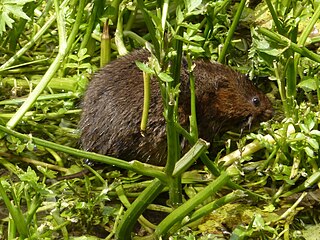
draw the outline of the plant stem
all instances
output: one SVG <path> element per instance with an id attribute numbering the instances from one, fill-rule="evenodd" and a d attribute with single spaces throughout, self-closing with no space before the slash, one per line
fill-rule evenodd
<path id="1" fill-rule="evenodd" d="M 218 62 L 223 63 L 225 62 L 225 58 L 227 50 L 228 49 L 232 39 L 234 33 L 238 24 L 242 13 L 245 5 L 246 0 L 241 0 L 240 2 L 236 13 L 230 28 L 228 32 L 227 37 L 225 41 L 222 49 L 218 59 Z"/>
<path id="2" fill-rule="evenodd" d="M 271 0 L 266 0 L 267 5 L 269 9 L 271 15 L 274 23 L 278 32 L 282 33 L 283 32 L 281 24 L 279 20 L 279 18 L 272 4 Z"/>
<path id="3" fill-rule="evenodd" d="M 93 9 L 91 12 L 87 27 L 86 26 L 86 31 L 80 46 L 80 49 L 85 48 L 87 48 L 87 46 L 95 25 L 96 23 L 97 14 L 99 10 L 103 9 L 103 1 L 97 0 L 95 0 L 94 3 Z M 82 15 L 81 16 L 82 18 Z"/>
<path id="4" fill-rule="evenodd" d="M 109 28 L 108 19 L 104 24 L 102 33 L 101 38 L 100 63 L 100 67 L 102 67 L 109 63 L 111 60 L 111 40 L 109 32 Z"/>
<path id="5" fill-rule="evenodd" d="M 210 144 L 200 138 L 193 146 L 192 149 L 192 151 L 188 151 L 176 164 L 174 171 L 172 175 L 175 177 L 180 175 L 188 169 L 194 162 L 197 159 L 203 154 L 205 154 L 205 151 L 208 149 L 209 145 Z"/>
<path id="6" fill-rule="evenodd" d="M 154 46 L 155 54 L 158 60 L 159 58 L 160 60 L 160 46 L 158 41 L 156 37 L 155 28 L 151 19 L 146 10 L 145 5 L 143 0 L 137 0 L 138 6 L 140 10 L 143 14 L 144 19 L 150 35 L 152 42 L 152 43 Z"/>
<path id="7" fill-rule="evenodd" d="M 290 48 L 294 51 L 302 55 L 303 56 L 307 57 L 317 62 L 320 62 L 320 56 L 307 49 L 306 47 L 299 46 L 299 45 L 292 42 L 287 38 L 277 33 L 275 33 L 265 28 L 261 27 L 259 27 L 258 30 L 260 33 L 270 38 L 274 41 L 285 46 Z"/>
<path id="8" fill-rule="evenodd" d="M 214 194 L 218 191 L 224 186 L 225 186 L 229 179 L 229 176 L 224 171 L 217 179 L 210 183 L 207 187 L 176 209 L 163 220 L 157 227 L 154 234 L 155 239 L 158 239 L 165 236 L 174 224 L 179 222 L 188 214 L 198 206 L 204 202 L 208 197 Z"/>
<path id="9" fill-rule="evenodd" d="M 46 23 L 34 36 L 29 42 L 18 51 L 16 52 L 14 56 L 13 56 L 7 61 L 4 64 L 0 66 L 0 72 L 4 71 L 14 64 L 14 62 L 18 59 L 30 49 L 43 35 L 49 28 L 53 23 L 57 17 L 54 15 L 50 17 Z M 64 7 L 65 6 L 69 0 L 66 0 L 62 3 Z"/>
<path id="10" fill-rule="evenodd" d="M 144 85 L 144 89 L 143 108 L 142 117 L 140 127 L 141 131 L 143 132 L 145 131 L 147 126 L 148 116 L 150 101 L 150 74 L 143 72 Z"/>
<path id="11" fill-rule="evenodd" d="M 28 235 L 28 230 L 27 225 L 20 208 L 15 207 L 8 197 L 2 184 L 0 180 L 0 195 L 2 199 L 10 213 L 10 214 L 19 233 L 21 239 L 26 239 Z"/>
<path id="12" fill-rule="evenodd" d="M 224 168 L 225 167 L 229 166 L 239 159 L 249 155 L 263 148 L 263 145 L 257 140 L 256 140 L 252 142 L 243 147 L 241 150 L 237 150 L 225 156 L 218 160 L 219 164 L 223 163 Z M 295 132 L 294 126 L 290 125 L 289 125 L 287 130 L 286 133 L 280 134 L 284 130 L 282 129 L 278 130 L 275 134 L 276 137 L 278 133 L 281 138 L 283 134 L 287 134 L 284 136 L 287 136 Z M 264 136 L 264 141 L 271 143 L 271 144 L 275 142 L 275 140 L 271 135 L 268 135 Z"/>
<path id="13" fill-rule="evenodd" d="M 72 30 L 69 36 L 66 44 L 67 44 L 65 51 L 65 53 L 67 53 L 71 50 L 73 45 L 74 45 L 74 41 L 77 36 L 79 28 L 82 22 L 83 13 L 84 11 L 86 0 L 80 0 L 79 6 L 78 7 L 76 19 L 73 25 Z M 59 43 L 61 38 L 59 36 Z M 64 25 L 62 28 L 63 29 L 65 29 Z M 61 19 L 59 20 L 63 20 L 65 19 Z M 59 33 L 61 32 L 60 30 Z"/>
<path id="14" fill-rule="evenodd" d="M 196 210 L 191 216 L 186 223 L 183 223 L 183 225 L 188 225 L 193 222 L 204 216 L 217 209 L 227 204 L 235 201 L 241 198 L 246 197 L 246 195 L 243 191 L 239 190 L 235 190 L 235 191 L 228 194 L 222 197 L 221 198 L 209 203 L 201 208 Z"/>
<path id="15" fill-rule="evenodd" d="M 32 92 L 27 99 L 12 118 L 8 122 L 6 126 L 10 129 L 14 128 L 22 118 L 26 112 L 30 109 L 38 97 L 58 70 L 66 54 L 67 47 L 65 25 L 64 26 L 65 20 L 61 10 L 59 10 L 58 0 L 54 0 L 55 6 L 59 36 L 59 51 L 55 59 L 45 74 L 40 82 Z M 66 3 L 69 1 L 67 0 L 60 5 L 61 9 L 64 9 Z"/>
<path id="16" fill-rule="evenodd" d="M 158 179 L 154 179 L 152 183 L 143 191 L 133 203 L 130 208 L 126 211 L 120 222 L 119 226 L 116 231 L 116 235 L 117 237 L 116 239 L 126 240 L 130 240 L 131 238 L 131 233 L 135 223 L 138 218 L 146 208 L 160 193 L 164 187 L 164 185 Z"/>
<path id="17" fill-rule="evenodd" d="M 124 43 L 123 36 L 123 16 L 125 11 L 124 10 L 126 3 L 127 2 L 121 2 L 119 6 L 119 8 L 117 24 L 115 35 L 115 42 L 120 56 L 126 55 L 128 52 Z"/>
<path id="18" fill-rule="evenodd" d="M 190 134 L 191 136 L 194 140 L 195 142 L 198 138 L 198 133 L 196 113 L 196 101 L 195 82 L 195 78 L 193 74 L 192 63 L 190 54 L 187 55 L 188 69 L 189 73 L 190 89 L 190 103 L 191 107 L 190 126 Z"/>
<path id="19" fill-rule="evenodd" d="M 131 170 L 140 174 L 157 178 L 166 183 L 167 179 L 165 174 L 160 170 L 163 168 L 153 166 L 148 164 L 142 163 L 135 161 L 128 162 L 123 160 L 111 157 L 90 152 L 88 152 L 66 146 L 61 145 L 41 139 L 32 136 L 32 142 L 38 145 L 50 148 L 59 151 L 67 153 L 71 155 L 89 159 L 104 163 L 109 165 L 113 165 L 124 169 Z M 22 134 L 12 130 L 0 125 L 0 132 L 4 132 L 23 140 L 30 141 L 30 135 Z"/>

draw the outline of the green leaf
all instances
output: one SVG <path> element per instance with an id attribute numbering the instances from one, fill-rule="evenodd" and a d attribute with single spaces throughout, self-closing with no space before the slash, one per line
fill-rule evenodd
<path id="1" fill-rule="evenodd" d="M 317 89 L 316 80 L 313 78 L 310 78 L 306 79 L 302 81 L 298 84 L 296 85 L 301 88 L 305 91 L 307 92 L 311 91 L 315 91 Z"/>
<path id="2" fill-rule="evenodd" d="M 309 145 L 315 150 L 318 150 L 319 148 L 319 144 L 317 140 L 312 138 L 309 138 L 309 136 L 306 140 Z"/>
<path id="3" fill-rule="evenodd" d="M 152 69 L 147 65 L 141 62 L 137 61 L 135 62 L 137 66 L 140 70 L 149 74 L 154 74 L 154 70 Z"/>
<path id="4" fill-rule="evenodd" d="M 306 147 L 305 150 L 306 154 L 310 157 L 313 158 L 314 156 L 314 152 L 310 147 Z"/>
<path id="5" fill-rule="evenodd" d="M 30 19 L 22 10 L 23 6 L 15 5 L 5 5 L 4 10 L 4 11 L 12 13 L 14 15 L 19 18 L 23 18 L 27 20 L 31 20 Z"/>
<path id="6" fill-rule="evenodd" d="M 80 64 L 78 67 L 78 69 L 87 69 L 91 67 L 91 64 L 89 63 L 82 63 L 84 64 Z"/>
<path id="7" fill-rule="evenodd" d="M 188 49 L 192 51 L 194 53 L 202 53 L 206 51 L 201 47 L 191 45 L 187 47 L 189 48 Z"/>
<path id="8" fill-rule="evenodd" d="M 198 7 L 199 7 L 202 2 L 202 0 L 185 0 L 184 3 L 185 1 L 186 10 L 187 8 L 187 13 L 190 13 Z"/>
<path id="9" fill-rule="evenodd" d="M 173 78 L 169 75 L 163 72 L 161 72 L 158 76 L 162 81 L 167 82 L 172 82 L 173 80 Z"/>
<path id="10" fill-rule="evenodd" d="M 78 56 L 74 55 L 70 55 L 67 57 L 73 60 L 78 62 L 79 60 Z"/>
<path id="11" fill-rule="evenodd" d="M 197 41 L 203 41 L 206 39 L 204 37 L 197 35 L 190 37 L 190 40 Z"/>
<path id="12" fill-rule="evenodd" d="M 34 170 L 30 167 L 28 167 L 27 170 L 28 171 L 20 175 L 19 176 L 19 177 L 21 181 L 30 182 L 38 182 L 39 178 Z"/>
<path id="13" fill-rule="evenodd" d="M 30 19 L 23 10 L 23 8 L 26 3 L 34 1 L 35 0 L 18 0 L 20 1 L 12 0 L 2 0 L 4 1 L 0 1 L 0 8 L 1 12 L 0 17 L 0 34 L 1 36 L 4 31 L 6 31 L 6 26 L 10 27 L 8 28 L 13 28 L 13 24 L 15 21 L 15 19 L 19 20 L 21 18 L 28 20 L 30 20 Z M 12 15 L 13 16 L 15 17 L 13 19 Z"/>
<path id="14" fill-rule="evenodd" d="M 78 66 L 78 64 L 74 63 L 67 63 L 65 66 L 65 68 L 77 68 Z"/>
<path id="15" fill-rule="evenodd" d="M 318 130 L 313 130 L 309 132 L 311 133 L 309 134 L 313 135 L 320 136 L 320 131 Z"/>

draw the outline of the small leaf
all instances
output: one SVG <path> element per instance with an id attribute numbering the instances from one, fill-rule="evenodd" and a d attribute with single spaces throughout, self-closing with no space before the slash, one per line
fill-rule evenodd
<path id="1" fill-rule="evenodd" d="M 314 152 L 310 147 L 306 147 L 305 150 L 306 154 L 310 157 L 313 158 L 314 156 Z"/>
<path id="2" fill-rule="evenodd" d="M 195 53 L 202 53 L 206 51 L 201 47 L 194 46 L 190 45 L 189 47 L 188 45 L 188 49 Z"/>
<path id="3" fill-rule="evenodd" d="M 203 41 L 206 39 L 204 37 L 197 35 L 190 37 L 190 40 L 197 41 Z"/>
<path id="4" fill-rule="evenodd" d="M 315 91 L 317 89 L 316 80 L 313 78 L 310 78 L 306 79 L 302 81 L 298 84 L 296 85 L 301 88 L 305 91 L 307 92 L 311 91 Z"/>
<path id="5" fill-rule="evenodd" d="M 163 72 L 161 72 L 158 76 L 162 81 L 167 82 L 172 82 L 173 80 L 173 78 L 169 75 Z"/>
<path id="6" fill-rule="evenodd" d="M 312 138 L 309 138 L 309 136 L 306 140 L 309 145 L 315 150 L 318 150 L 319 148 L 319 144 L 317 140 Z"/>
<path id="7" fill-rule="evenodd" d="M 187 8 L 187 13 L 190 13 L 198 7 L 199 7 L 202 2 L 202 0 L 185 0 L 186 10 Z"/>
<path id="8" fill-rule="evenodd" d="M 318 130 L 313 130 L 309 132 L 311 133 L 309 134 L 313 135 L 320 136 L 320 131 Z"/>
<path id="9" fill-rule="evenodd" d="M 78 55 L 80 57 L 86 56 L 85 55 L 87 51 L 87 49 L 85 48 L 83 48 L 79 50 Z"/>
<path id="10" fill-rule="evenodd" d="M 149 74 L 154 74 L 154 70 L 152 69 L 147 65 L 141 62 L 137 61 L 135 62 L 137 66 L 140 70 Z"/>
<path id="11" fill-rule="evenodd" d="M 20 175 L 19 177 L 21 181 L 30 182 L 36 182 L 40 179 L 39 178 L 34 170 L 30 167 L 28 167 L 26 172 Z"/>
<path id="12" fill-rule="evenodd" d="M 78 66 L 78 64 L 74 63 L 67 63 L 65 66 L 65 68 L 77 68 Z"/>
<path id="13" fill-rule="evenodd" d="M 302 124 L 299 124 L 299 125 L 301 129 L 304 133 L 309 133 L 309 131 L 308 127 L 304 124 L 300 123 Z"/>
<path id="14" fill-rule="evenodd" d="M 78 56 L 74 55 L 70 55 L 67 57 L 75 61 L 79 61 L 79 60 Z"/>
<path id="15" fill-rule="evenodd" d="M 35 151 L 33 150 L 37 147 L 31 142 L 33 141 L 28 141 L 26 145 L 26 146 L 29 151 Z"/>
<path id="16" fill-rule="evenodd" d="M 78 69 L 87 69 L 91 67 L 91 64 L 89 63 L 82 63 L 84 64 L 80 64 L 78 67 Z"/>

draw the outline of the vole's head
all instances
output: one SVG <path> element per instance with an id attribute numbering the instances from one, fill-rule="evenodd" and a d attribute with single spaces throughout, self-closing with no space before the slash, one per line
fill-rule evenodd
<path id="1" fill-rule="evenodd" d="M 201 62 L 204 65 L 198 69 L 197 73 L 200 86 L 197 86 L 197 95 L 198 117 L 200 128 L 202 123 L 204 129 L 199 129 L 203 132 L 214 131 L 212 133 L 223 132 L 230 130 L 242 130 L 257 125 L 261 122 L 269 120 L 273 114 L 272 104 L 265 94 L 256 87 L 244 75 L 237 72 L 226 66 L 219 64 L 209 64 Z"/>

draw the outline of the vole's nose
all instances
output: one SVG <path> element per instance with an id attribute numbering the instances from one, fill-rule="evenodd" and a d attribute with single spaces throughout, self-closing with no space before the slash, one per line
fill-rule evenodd
<path id="1" fill-rule="evenodd" d="M 273 108 L 269 109 L 266 109 L 263 113 L 263 117 L 262 115 L 263 119 L 261 120 L 266 121 L 270 119 L 274 116 L 274 112 Z"/>

